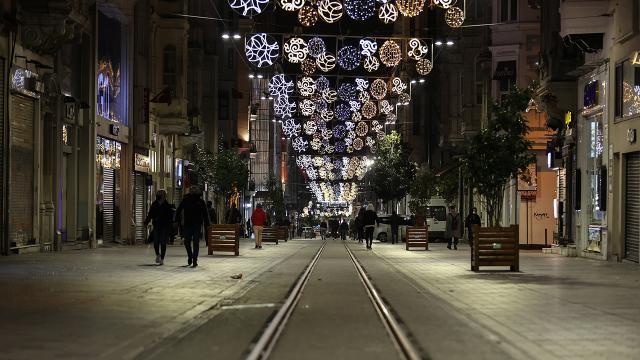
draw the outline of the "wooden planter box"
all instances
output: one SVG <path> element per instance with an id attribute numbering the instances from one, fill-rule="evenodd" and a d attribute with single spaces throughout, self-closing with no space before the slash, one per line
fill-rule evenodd
<path id="1" fill-rule="evenodd" d="M 473 240 L 471 256 L 471 271 L 479 271 L 479 267 L 484 266 L 508 266 L 511 271 L 519 271 L 519 230 L 518 225 L 513 225 L 509 227 L 483 228 L 477 225 L 473 225 Z"/>
<path id="2" fill-rule="evenodd" d="M 278 240 L 287 242 L 288 240 L 289 232 L 289 228 L 286 226 L 278 226 L 277 230 L 277 234 Z"/>
<path id="3" fill-rule="evenodd" d="M 214 251 L 225 252 L 233 252 L 235 256 L 239 255 L 239 224 L 221 224 L 219 225 L 210 225 L 208 229 L 208 254 L 212 255 Z"/>
<path id="4" fill-rule="evenodd" d="M 406 250 L 410 250 L 410 248 L 414 248 L 418 247 L 420 248 L 424 248 L 424 250 L 428 250 L 428 226 L 411 226 L 406 228 Z"/>
<path id="5" fill-rule="evenodd" d="M 276 244 L 276 246 L 279 242 L 278 233 L 278 227 L 274 226 L 265 226 L 264 228 L 263 226 L 262 238 L 262 242 L 264 243 L 271 242 Z"/>

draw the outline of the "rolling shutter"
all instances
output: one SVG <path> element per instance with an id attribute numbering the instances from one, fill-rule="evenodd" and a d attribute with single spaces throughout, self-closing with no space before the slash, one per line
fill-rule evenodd
<path id="1" fill-rule="evenodd" d="M 104 168 L 103 171 L 103 209 L 104 213 L 103 218 L 103 242 L 115 242 L 115 169 Z"/>
<path id="2" fill-rule="evenodd" d="M 144 241 L 146 235 L 146 229 L 144 225 L 144 221 L 146 216 L 147 211 L 146 206 L 146 193 L 145 174 L 137 172 L 134 175 L 134 203 L 135 225 L 135 238 L 136 242 L 140 241 Z"/>
<path id="3" fill-rule="evenodd" d="M 640 252 L 640 174 L 640 152 L 636 152 L 625 155 L 626 161 L 626 176 L 625 199 L 625 258 L 635 262 L 639 262 Z"/>

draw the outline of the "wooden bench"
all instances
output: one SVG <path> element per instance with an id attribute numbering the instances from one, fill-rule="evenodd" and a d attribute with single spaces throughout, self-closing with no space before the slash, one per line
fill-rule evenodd
<path id="1" fill-rule="evenodd" d="M 471 271 L 479 271 L 479 267 L 484 266 L 509 266 L 511 271 L 519 271 L 519 230 L 518 225 L 502 228 L 482 228 L 478 225 L 473 225 L 473 240 L 471 256 Z"/>
<path id="2" fill-rule="evenodd" d="M 214 251 L 227 252 L 234 252 L 235 256 L 239 255 L 239 224 L 217 224 L 215 225 L 210 225 L 208 231 L 208 239 L 207 237 L 208 254 L 212 255 Z"/>
<path id="3" fill-rule="evenodd" d="M 277 230 L 277 234 L 278 240 L 281 240 L 286 242 L 288 241 L 289 233 L 289 228 L 286 226 L 278 226 Z"/>
<path id="4" fill-rule="evenodd" d="M 406 250 L 411 250 L 409 249 L 413 247 L 417 247 L 424 248 L 424 250 L 428 250 L 428 226 L 410 226 L 406 228 Z"/>
<path id="5" fill-rule="evenodd" d="M 276 246 L 279 242 L 278 233 L 278 227 L 274 226 L 265 226 L 263 227 L 262 238 L 262 242 L 264 243 L 268 242 L 272 242 L 276 244 Z"/>

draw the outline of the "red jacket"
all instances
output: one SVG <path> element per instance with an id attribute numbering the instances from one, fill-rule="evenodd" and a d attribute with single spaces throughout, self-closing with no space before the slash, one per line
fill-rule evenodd
<path id="1" fill-rule="evenodd" d="M 265 212 L 264 212 L 262 208 L 256 208 L 253 213 L 251 217 L 251 221 L 253 226 L 264 226 L 267 217 Z"/>

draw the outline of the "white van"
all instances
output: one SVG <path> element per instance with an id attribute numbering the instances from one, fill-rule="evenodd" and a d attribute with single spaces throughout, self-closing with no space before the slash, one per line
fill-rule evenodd
<path id="1" fill-rule="evenodd" d="M 432 198 L 429 203 L 426 213 L 426 222 L 428 226 L 429 238 L 444 238 L 446 230 L 446 217 L 447 213 L 448 205 L 444 199 L 440 198 Z"/>

